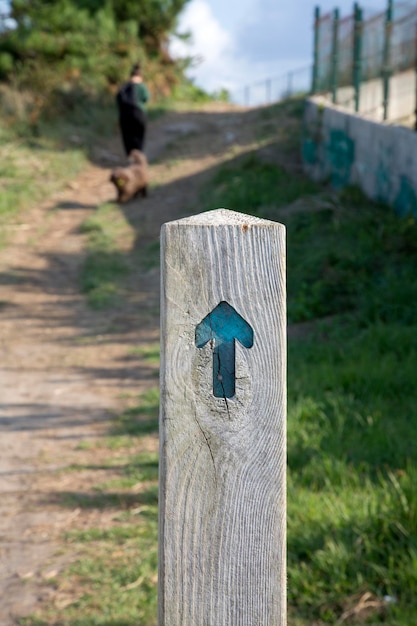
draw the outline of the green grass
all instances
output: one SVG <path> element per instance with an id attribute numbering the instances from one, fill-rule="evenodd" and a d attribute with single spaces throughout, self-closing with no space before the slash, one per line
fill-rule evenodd
<path id="1" fill-rule="evenodd" d="M 136 486 L 140 483 L 146 483 L 150 481 L 157 481 L 158 477 L 158 456 L 153 453 L 140 453 L 129 456 L 126 463 L 123 468 L 122 472 L 122 476 L 103 483 L 96 486 L 96 491 L 106 491 L 110 489 L 128 489 Z M 157 494 L 151 485 L 145 497 L 157 499 Z M 142 498 L 143 500 L 143 491 Z"/>
<path id="2" fill-rule="evenodd" d="M 87 237 L 87 245 L 88 253 L 83 265 L 80 278 L 81 291 L 87 296 L 87 300 L 91 307 L 97 309 L 108 307 L 117 301 L 122 294 L 122 279 L 127 275 L 129 268 L 123 248 L 125 241 L 132 239 L 132 231 L 121 211 L 116 205 L 104 204 L 99 207 L 92 216 L 88 218 L 82 225 L 81 230 Z"/>
<path id="3" fill-rule="evenodd" d="M 366 325 L 378 321 L 398 321 L 412 324 L 417 312 L 417 304 L 408 294 L 414 292 L 417 282 L 417 248 L 415 219 L 411 217 L 400 219 L 386 206 L 368 202 L 355 188 L 341 192 L 337 205 L 310 213 L 300 213 L 289 218 L 288 225 L 289 230 L 288 263 L 291 279 L 289 283 L 289 321 L 304 321 L 335 314 L 351 312 Z M 299 258 L 307 255 L 308 264 L 300 264 Z"/>
<path id="4" fill-rule="evenodd" d="M 255 153 L 245 160 L 232 163 L 218 171 L 203 197 L 207 208 L 222 206 L 283 222 L 287 226 L 288 274 L 288 311 L 291 327 L 288 360 L 288 585 L 290 622 L 302 626 L 313 624 L 334 624 L 356 606 L 361 595 L 369 593 L 375 601 L 375 609 L 358 614 L 355 622 L 407 626 L 414 620 L 417 591 L 417 413 L 415 398 L 417 345 L 417 229 L 414 217 L 398 218 L 389 207 L 368 201 L 356 188 L 347 189 L 336 196 L 301 176 L 289 176 L 280 166 L 264 163 Z M 284 209 L 299 197 L 315 195 L 314 208 L 307 199 L 300 208 Z M 383 599 L 388 596 L 396 601 L 386 604 Z"/>
<path id="5" fill-rule="evenodd" d="M 297 174 L 291 174 L 255 153 L 221 168 L 202 194 L 203 207 L 223 206 L 283 222 L 287 226 L 289 339 L 288 352 L 288 574 L 289 622 L 292 626 L 319 626 L 339 624 L 409 626 L 415 622 L 417 587 L 417 415 L 415 398 L 417 343 L 416 307 L 417 227 L 413 217 L 397 218 L 389 208 L 369 201 L 353 188 L 336 195 Z M 132 626 L 156 625 L 157 456 L 135 452 L 135 443 L 157 432 L 158 391 L 154 388 L 116 419 L 111 434 L 99 444 L 118 454 L 119 475 L 107 482 L 97 482 L 93 491 L 61 493 L 61 506 L 115 511 L 111 528 L 89 528 L 69 533 L 66 538 L 80 556 L 61 583 L 80 592 L 65 610 L 52 609 L 49 615 L 22 622 L 28 626 Z M 366 593 L 375 602 L 367 614 L 359 612 L 350 622 L 348 616 Z M 157 363 L 157 345 L 133 349 L 133 354 Z M 307 198 L 301 205 L 286 208 L 301 197 Z M 294 105 L 294 117 L 300 113 Z"/>
<path id="6" fill-rule="evenodd" d="M 249 213 L 272 219 L 278 209 L 294 201 L 301 196 L 317 193 L 321 188 L 316 184 L 305 177 L 293 175 L 289 176 L 287 171 L 282 167 L 275 164 L 263 162 L 255 152 L 232 164 L 219 169 L 215 175 L 202 199 L 204 210 L 208 210 L 219 206 L 244 213 Z"/>
<path id="7" fill-rule="evenodd" d="M 144 270 L 150 270 L 159 267 L 160 259 L 160 244 L 159 239 L 145 245 L 140 251 L 139 255 L 140 257 L 141 264 Z"/>
<path id="8" fill-rule="evenodd" d="M 130 515 L 129 522 L 117 522 L 111 530 L 96 529 L 71 533 L 67 537 L 67 542 L 76 546 L 84 555 L 67 570 L 68 584 L 76 588 L 72 601 L 64 609 L 54 608 L 45 617 L 33 616 L 20 622 L 26 626 L 45 626 L 51 624 L 62 626 L 129 626 L 133 624 L 151 626 L 156 626 L 157 603 L 156 592 L 157 547 L 157 515 L 146 515 L 146 509 L 143 513 Z"/>
<path id="9" fill-rule="evenodd" d="M 289 539 L 289 599 L 304 617 L 320 617 L 328 623 L 340 616 L 344 600 L 362 589 L 381 597 L 388 595 L 400 599 L 392 611 L 406 615 L 413 605 L 417 589 L 415 562 L 417 551 L 417 496 L 413 486 L 417 477 L 415 444 L 417 433 L 414 396 L 415 367 L 417 346 L 415 329 L 383 325 L 360 330 L 351 324 L 341 331 L 335 322 L 324 337 L 316 334 L 306 340 L 291 341 L 289 347 L 289 421 L 288 425 L 289 497 L 288 531 Z M 397 624 L 408 624 L 404 616 Z"/>
<path id="10" fill-rule="evenodd" d="M 62 536 L 70 552 L 78 556 L 62 575 L 49 582 L 56 593 L 57 602 L 41 607 L 37 613 L 20 621 L 21 626 L 132 626 L 156 626 L 157 606 L 157 531 L 158 509 L 158 453 L 136 450 L 141 438 L 155 432 L 159 400 L 159 389 L 152 389 L 138 397 L 137 405 L 117 418 L 108 437 L 87 449 L 100 453 L 100 463 L 93 454 L 93 465 L 80 464 L 71 467 L 71 471 L 103 470 L 112 472 L 113 478 L 100 482 L 99 477 L 94 486 L 82 491 L 61 491 L 49 496 L 55 506 L 72 510 L 109 512 L 112 521 L 106 527 L 89 525 L 68 531 Z M 117 454 L 107 459 L 106 450 Z M 152 429 L 142 427 L 152 420 Z M 61 607 L 59 599 L 62 593 L 65 600 Z M 82 447 L 80 454 L 87 448 Z"/>
<path id="11" fill-rule="evenodd" d="M 132 437 L 136 436 L 140 437 L 147 434 L 157 433 L 158 427 L 159 399 L 159 388 L 154 388 L 144 393 L 140 396 L 138 404 L 125 410 L 118 418 L 115 422 L 112 431 L 112 436 L 125 436 Z"/>
<path id="12" fill-rule="evenodd" d="M 7 240 L 7 225 L 24 219 L 24 211 L 63 188 L 68 181 L 73 180 L 86 165 L 88 157 L 94 158 L 94 154 L 90 153 L 91 146 L 100 149 L 103 140 L 108 139 L 117 129 L 114 105 L 98 106 L 72 106 L 60 117 L 58 110 L 54 111 L 55 116 L 48 115 L 47 119 L 33 117 L 35 101 L 32 94 L 12 87 L 4 83 L 0 87 L 0 241 L 3 245 Z"/>
<path id="13" fill-rule="evenodd" d="M 22 220 L 23 211 L 31 207 L 64 186 L 66 182 L 76 177 L 86 163 L 86 158 L 82 151 L 77 149 L 64 151 L 56 149 L 53 143 L 44 139 L 35 141 L 30 145 L 17 140 L 2 141 L 0 137 L 0 238 L 3 244 L 7 241 L 7 225 Z"/>
<path id="14" fill-rule="evenodd" d="M 158 365 L 160 361 L 160 343 L 154 344 L 150 344 L 143 346 L 139 346 L 131 348 L 130 353 L 134 355 L 138 356 L 142 358 L 148 363 L 154 365 Z"/>

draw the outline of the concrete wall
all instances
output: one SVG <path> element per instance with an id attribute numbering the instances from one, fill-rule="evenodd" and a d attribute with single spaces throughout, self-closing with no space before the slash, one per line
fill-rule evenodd
<path id="1" fill-rule="evenodd" d="M 303 150 L 303 159 L 306 172 L 315 180 L 329 180 L 337 189 L 347 185 L 358 185 L 368 197 L 394 207 L 400 215 L 411 213 L 417 217 L 417 133 L 407 128 L 378 123 L 351 113 L 340 107 L 329 105 L 328 101 L 318 96 L 306 101 L 304 117 Z"/>
<path id="2" fill-rule="evenodd" d="M 417 92 L 416 77 L 416 72 L 413 70 L 409 70 L 392 76 L 390 80 L 388 114 L 388 121 L 404 121 L 407 125 L 413 120 L 416 106 L 416 96 Z M 376 121 L 383 121 L 383 82 L 381 78 L 361 83 L 359 113 L 363 116 Z M 354 111 L 354 88 L 350 86 L 339 88 L 337 92 L 337 103 L 350 110 Z M 331 94 L 327 94 L 328 99 Z"/>

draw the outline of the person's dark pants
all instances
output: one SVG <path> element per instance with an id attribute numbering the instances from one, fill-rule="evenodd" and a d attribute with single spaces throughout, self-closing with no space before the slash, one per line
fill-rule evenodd
<path id="1" fill-rule="evenodd" d="M 146 124 L 146 115 L 140 108 L 131 112 L 122 114 L 119 119 L 120 126 L 124 148 L 127 155 L 134 149 L 143 151 L 145 142 Z"/>

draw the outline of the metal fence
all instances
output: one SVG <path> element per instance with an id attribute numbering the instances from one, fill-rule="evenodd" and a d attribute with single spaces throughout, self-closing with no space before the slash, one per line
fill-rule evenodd
<path id="1" fill-rule="evenodd" d="M 314 54 L 312 88 L 312 93 L 326 95 L 335 103 L 350 106 L 357 112 L 379 119 L 392 121 L 414 115 L 417 109 L 417 2 L 398 2 L 388 0 L 386 8 L 383 12 L 370 12 L 362 9 L 358 3 L 354 4 L 353 14 L 342 19 L 338 9 L 322 15 L 319 8 L 315 8 L 314 31 Z M 396 78 L 399 74 L 406 73 L 403 81 Z M 403 105 L 398 104 L 403 97 Z M 415 125 L 417 130 L 417 119 Z"/>
<path id="2" fill-rule="evenodd" d="M 294 95 L 310 93 L 311 87 L 311 80 L 312 66 L 308 65 L 285 73 L 281 75 L 255 82 L 235 91 L 230 94 L 231 99 L 234 103 L 246 106 L 255 106 L 271 104 L 282 100 Z"/>

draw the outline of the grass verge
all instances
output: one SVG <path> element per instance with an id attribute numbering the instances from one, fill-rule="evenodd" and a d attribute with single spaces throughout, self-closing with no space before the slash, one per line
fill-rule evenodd
<path id="1" fill-rule="evenodd" d="M 81 227 L 81 231 L 87 236 L 87 255 L 82 268 L 80 279 L 81 291 L 86 294 L 87 300 L 91 307 L 97 309 L 104 308 L 114 303 L 121 295 L 123 290 L 122 280 L 129 270 L 129 266 L 126 257 L 126 247 L 130 246 L 134 238 L 133 230 L 128 223 L 119 207 L 113 204 L 104 204 L 99 207 L 93 215 L 85 220 Z"/>
<path id="2" fill-rule="evenodd" d="M 51 142 L 45 141 L 40 139 L 29 143 L 24 143 L 18 140 L 3 143 L 0 138 L 0 244 L 4 245 L 7 241 L 7 226 L 21 220 L 22 212 L 60 189 L 68 181 L 74 178 L 85 166 L 87 161 L 83 152 L 78 149 L 69 150 L 64 152 L 56 150 Z"/>
<path id="3" fill-rule="evenodd" d="M 219 196 L 223 206 L 283 222 L 287 226 L 289 340 L 288 411 L 288 588 L 291 620 L 298 626 L 313 624 L 371 623 L 409 626 L 417 594 L 417 497 L 414 487 L 417 475 L 417 417 L 415 405 L 415 372 L 417 352 L 416 278 L 417 274 L 417 228 L 413 216 L 397 217 L 390 208 L 368 201 L 356 188 L 348 189 L 336 195 L 302 177 L 288 177 L 280 166 L 263 163 L 256 153 L 246 160 L 223 169 L 216 174 L 213 187 L 204 194 L 207 207 L 214 206 Z"/>
<path id="4" fill-rule="evenodd" d="M 417 595 L 417 499 L 415 487 L 417 476 L 415 377 L 417 342 L 415 287 L 417 264 L 417 227 L 412 217 L 397 218 L 389 208 L 368 201 L 354 188 L 336 195 L 256 153 L 221 168 L 204 192 L 205 207 L 223 206 L 283 222 L 287 225 L 288 247 L 289 369 L 288 378 L 288 587 L 290 622 L 293 626 L 356 624 L 410 626 L 415 618 L 415 599 Z M 76 530 L 66 537 L 80 557 L 56 585 L 56 605 L 23 622 L 27 626 L 132 626 L 153 626 L 156 622 L 156 451 L 138 450 L 134 442 L 150 440 L 156 428 L 157 394 L 155 390 L 117 419 L 112 434 L 97 449 L 114 455 L 112 469 L 120 473 L 107 480 L 97 480 L 90 493 L 76 492 L 62 494 L 61 506 L 113 512 L 108 528 L 93 526 Z M 139 357 L 157 359 L 157 347 L 148 348 Z M 105 229 L 101 226 L 88 229 L 100 239 Z"/>
<path id="5" fill-rule="evenodd" d="M 155 387 L 139 397 L 136 404 L 117 418 L 108 437 L 79 448 L 79 455 L 85 461 L 70 467 L 73 483 L 81 488 L 51 494 L 51 502 L 65 510 L 79 512 L 72 529 L 63 538 L 70 552 L 78 556 L 59 578 L 49 580 L 54 601 L 45 604 L 37 613 L 20 621 L 22 626 L 156 626 L 157 604 L 157 566 L 158 448 L 156 431 L 159 400 L 159 391 Z M 97 474 L 87 490 L 84 485 L 86 471 Z"/>

